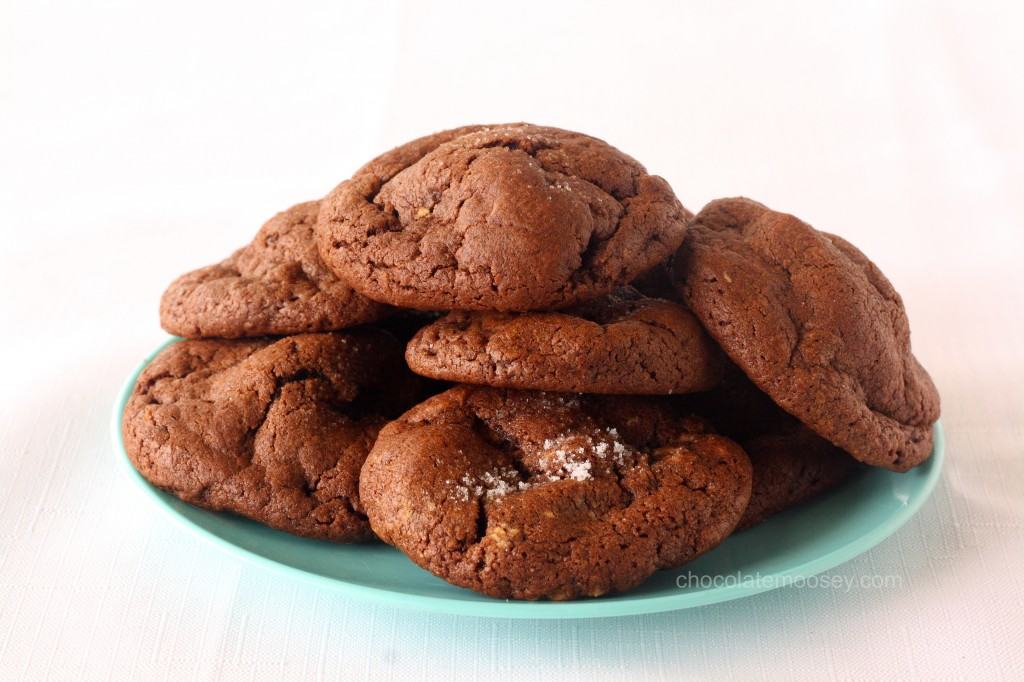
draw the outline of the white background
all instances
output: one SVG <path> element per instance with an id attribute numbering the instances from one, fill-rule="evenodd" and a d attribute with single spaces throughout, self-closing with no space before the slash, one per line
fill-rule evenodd
<path id="1" fill-rule="evenodd" d="M 1024 253 L 1024 15 L 1015 3 L 714 3 L 673 4 L 521 2 L 430 7 L 425 3 L 36 2 L 4 4 L 0 18 L 0 230 L 0 678 L 331 678 L 507 675 L 592 680 L 628 675 L 661 679 L 710 675 L 734 678 L 1020 676 L 1024 667 L 1024 416 L 1021 258 Z M 667 178 L 694 211 L 714 197 L 745 194 L 847 237 L 875 259 L 905 296 L 916 352 L 940 386 L 950 461 L 935 496 L 898 535 L 832 573 L 898 575 L 899 587 L 879 589 L 788 589 L 700 610 L 591 622 L 509 622 L 414 614 L 352 601 L 241 563 L 166 521 L 119 471 L 108 440 L 106 419 L 119 382 L 163 337 L 157 322 L 157 298 L 174 275 L 219 259 L 248 240 L 267 217 L 296 202 L 321 196 L 368 158 L 411 137 L 462 123 L 525 120 L 583 130 L 607 139 Z"/>

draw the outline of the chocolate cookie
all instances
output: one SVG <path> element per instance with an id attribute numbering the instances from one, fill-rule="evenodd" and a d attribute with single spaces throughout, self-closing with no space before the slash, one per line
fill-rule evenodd
<path id="1" fill-rule="evenodd" d="M 689 214 L 663 179 L 648 174 L 639 163 L 600 140 L 574 132 L 524 124 L 473 126 L 418 139 L 371 161 L 324 199 L 317 227 L 322 257 L 337 273 L 370 298 L 404 307 L 432 310 L 478 310 L 521 311 L 556 308 L 599 297 L 628 282 L 672 253 L 683 239 Z"/>
<path id="2" fill-rule="evenodd" d="M 680 566 L 718 544 L 733 530 L 748 502 L 751 477 L 749 459 L 733 441 L 706 432 L 702 422 L 677 418 L 659 408 L 656 399 L 618 399 L 458 386 L 421 404 L 384 428 L 364 466 L 359 489 L 374 532 L 409 555 L 416 563 L 452 583 L 496 597 L 528 599 L 565 599 L 623 591 L 638 585 L 658 569 Z M 626 401 L 637 401 L 633 411 Z"/>
<path id="3" fill-rule="evenodd" d="M 320 259 L 313 233 L 319 202 L 307 202 L 295 206 L 275 216 L 262 227 L 252 242 L 221 263 L 188 273 L 174 281 L 164 293 L 160 306 L 161 324 L 170 333 L 190 338 L 205 337 L 237 338 L 336 330 L 380 319 L 389 312 L 389 308 L 364 297 L 334 275 Z"/>
<path id="4" fill-rule="evenodd" d="M 868 464 L 903 472 L 928 458 L 932 445 L 931 427 L 939 415 L 939 396 L 929 376 L 911 353 L 908 324 L 902 300 L 885 277 L 860 251 L 841 238 L 818 231 L 790 215 L 775 212 L 754 201 L 742 198 L 713 201 L 692 222 L 689 236 L 673 260 L 673 276 L 685 301 L 729 356 L 773 400 L 827 440 Z"/>
<path id="5" fill-rule="evenodd" d="M 689 310 L 668 301 L 643 297 L 634 288 L 622 287 L 606 297 L 559 312 L 510 313 L 457 311 L 421 329 L 407 346 L 406 360 L 414 372 L 437 379 L 509 388 L 592 393 L 645 394 L 684 393 L 709 389 L 718 381 L 723 363 L 721 354 Z"/>
<path id="6" fill-rule="evenodd" d="M 399 343 L 382 331 L 361 329 L 333 334 L 303 335 L 276 340 L 190 340 L 173 344 L 160 353 L 141 374 L 123 414 L 122 430 L 126 451 L 137 470 L 152 483 L 194 505 L 218 511 L 230 511 L 295 534 L 338 541 L 357 541 L 372 538 L 358 495 L 358 473 L 383 423 L 406 408 L 417 380 L 403 366 Z"/>

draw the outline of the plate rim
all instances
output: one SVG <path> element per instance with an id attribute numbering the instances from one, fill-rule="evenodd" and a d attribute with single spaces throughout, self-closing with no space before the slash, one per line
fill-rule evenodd
<path id="1" fill-rule="evenodd" d="M 440 596 L 409 594 L 317 574 L 283 563 L 231 542 L 178 512 L 160 496 L 168 494 L 149 483 L 132 465 L 124 445 L 120 421 L 139 374 L 161 351 L 183 338 L 170 336 L 138 364 L 124 381 L 114 400 L 110 423 L 110 431 L 115 454 L 125 472 L 175 524 L 196 534 L 206 542 L 253 565 L 358 599 L 416 611 L 480 617 L 518 619 L 571 619 L 616 617 L 669 612 L 740 599 L 784 587 L 789 580 L 821 574 L 870 550 L 895 533 L 912 518 L 932 495 L 944 468 L 945 454 L 945 434 L 939 419 L 933 426 L 933 448 L 920 492 L 884 522 L 845 544 L 819 556 L 771 574 L 773 580 L 726 585 L 693 592 L 630 598 L 575 600 L 561 602 L 496 599 L 485 601 L 453 599 Z M 205 514 L 218 513 L 200 509 Z"/>

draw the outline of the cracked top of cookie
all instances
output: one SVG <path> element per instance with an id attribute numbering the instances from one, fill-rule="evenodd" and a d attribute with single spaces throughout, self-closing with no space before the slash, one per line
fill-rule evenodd
<path id="1" fill-rule="evenodd" d="M 509 388 L 620 394 L 666 394 L 710 390 L 719 380 L 723 364 L 721 353 L 690 312 L 678 304 L 664 300 L 648 298 L 629 287 L 622 287 L 603 298 L 557 312 L 509 313 L 456 311 L 421 329 L 407 346 L 406 359 L 413 371 L 436 379 Z"/>
<path id="2" fill-rule="evenodd" d="M 909 326 L 901 298 L 878 268 L 851 244 L 836 236 L 818 231 L 791 215 L 777 212 L 747 198 L 716 200 L 703 209 L 691 225 L 687 239 L 673 260 L 674 278 L 687 304 L 734 362 L 779 405 L 828 440 L 868 464 L 904 471 L 926 460 L 932 449 L 932 425 L 939 416 L 939 396 L 929 376 L 911 352 Z"/>
<path id="3" fill-rule="evenodd" d="M 522 311 L 562 307 L 600 296 L 640 275 L 674 251 L 683 239 L 689 214 L 663 179 L 648 174 L 637 161 L 596 138 L 560 129 L 523 124 L 465 127 L 415 140 L 370 162 L 324 199 L 317 228 L 321 254 L 329 266 L 366 296 L 386 303 L 418 309 Z"/>
<path id="4" fill-rule="evenodd" d="M 340 541 L 364 540 L 373 537 L 357 496 L 359 470 L 381 426 L 413 402 L 416 379 L 402 364 L 400 347 L 390 335 L 375 330 L 361 329 L 342 333 L 292 336 L 281 340 L 187 340 L 167 346 L 142 372 L 125 409 L 122 426 L 125 447 L 134 466 L 151 483 L 193 504 L 219 511 L 231 511 L 295 534 Z"/>
<path id="5" fill-rule="evenodd" d="M 321 260 L 314 237 L 319 201 L 298 204 L 276 215 L 263 225 L 251 243 L 220 263 L 190 272 L 176 279 L 163 294 L 160 307 L 161 325 L 170 333 L 189 338 L 208 337 L 234 338 L 330 331 L 377 320 L 389 314 L 388 307 L 362 296 L 335 275 Z"/>
<path id="6" fill-rule="evenodd" d="M 459 386 L 423 402 L 383 429 L 362 471 L 361 495 L 373 528 L 382 539 L 400 548 L 421 566 L 456 584 L 498 597 L 568 599 L 630 589 L 659 569 L 681 565 L 718 544 L 733 530 L 747 504 L 751 483 L 750 462 L 734 442 L 708 432 L 705 422 L 680 414 L 667 399 L 526 392 Z"/>

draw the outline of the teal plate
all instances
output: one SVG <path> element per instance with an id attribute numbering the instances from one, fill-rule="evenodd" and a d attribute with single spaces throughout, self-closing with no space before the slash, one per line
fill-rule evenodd
<path id="1" fill-rule="evenodd" d="M 450 585 L 416 566 L 398 551 L 382 544 L 342 545 L 296 537 L 232 515 L 199 510 L 150 485 L 132 467 L 125 452 L 120 430 L 121 415 L 139 373 L 170 340 L 143 362 L 128 379 L 116 402 L 111 427 L 117 454 L 131 479 L 161 508 L 185 528 L 244 559 L 355 598 L 426 611 L 487 617 L 568 619 L 619 616 L 669 611 L 705 605 L 749 596 L 778 587 L 812 581 L 814 576 L 869 550 L 900 528 L 927 500 L 940 476 L 944 458 L 944 436 L 940 425 L 936 423 L 933 456 L 923 465 L 903 475 L 875 468 L 864 472 L 841 488 L 800 507 L 778 515 L 753 528 L 730 537 L 716 549 L 680 569 L 659 572 L 640 587 L 625 594 L 569 602 L 496 600 Z"/>

